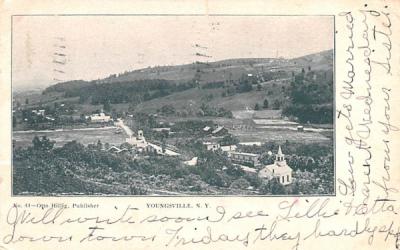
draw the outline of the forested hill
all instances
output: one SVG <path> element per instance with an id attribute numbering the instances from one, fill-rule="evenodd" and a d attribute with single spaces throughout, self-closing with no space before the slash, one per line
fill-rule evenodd
<path id="1" fill-rule="evenodd" d="M 323 52 L 292 59 L 276 58 L 232 59 L 209 63 L 199 62 L 179 66 L 151 67 L 110 76 L 101 80 L 85 81 L 80 80 L 60 83 L 47 88 L 43 93 L 42 99 L 46 101 L 46 96 L 63 96 L 64 102 L 68 101 L 88 106 L 95 105 L 101 105 L 108 107 L 113 104 L 123 104 L 138 112 L 153 113 L 163 109 L 174 110 L 173 114 L 202 114 L 209 115 L 222 112 L 207 112 L 211 110 L 223 110 L 222 114 L 226 114 L 230 111 L 248 109 L 281 109 L 284 115 L 303 122 L 324 123 L 332 123 L 333 83 L 333 50 Z M 207 103 L 211 107 L 205 108 Z M 186 110 L 190 106 L 192 110 Z M 45 101 L 40 104 L 46 105 Z"/>
<path id="2" fill-rule="evenodd" d="M 333 50 L 328 50 L 318 53 L 312 54 L 297 58 L 292 59 L 276 58 L 253 58 L 231 59 L 208 63 L 202 62 L 195 62 L 191 64 L 172 66 L 158 66 L 124 72 L 117 74 L 113 74 L 106 78 L 92 81 L 86 81 L 78 80 L 59 83 L 45 89 L 44 93 L 53 92 L 66 92 L 84 87 L 100 84 L 128 82 L 132 84 L 140 84 L 140 80 L 148 80 L 150 79 L 172 81 L 177 84 L 190 82 L 194 81 L 202 85 L 211 83 L 226 82 L 230 83 L 237 82 L 245 74 L 249 74 L 257 76 L 261 78 L 261 74 L 266 74 L 261 80 L 267 81 L 277 76 L 275 75 L 285 76 L 292 72 L 298 73 L 304 68 L 310 67 L 314 70 L 331 70 L 333 63 Z"/>

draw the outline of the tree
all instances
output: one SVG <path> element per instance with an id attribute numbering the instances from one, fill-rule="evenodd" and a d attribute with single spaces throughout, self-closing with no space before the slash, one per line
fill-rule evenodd
<path id="1" fill-rule="evenodd" d="M 244 178 L 242 177 L 238 179 L 237 179 L 231 183 L 230 188 L 237 189 L 245 189 L 249 187 L 250 186 L 249 182 Z"/>
<path id="2" fill-rule="evenodd" d="M 111 101 L 107 100 L 103 103 L 103 110 L 106 112 L 110 112 L 111 111 L 111 107 L 110 102 Z"/>
<path id="3" fill-rule="evenodd" d="M 330 75 L 330 71 L 325 71 L 316 73 L 316 78 L 312 77 L 313 74 L 297 74 L 288 89 L 288 94 L 290 98 L 291 102 L 286 105 L 282 113 L 288 117 L 293 116 L 297 118 L 302 123 L 310 122 L 315 123 L 332 123 L 333 119 L 333 104 L 332 106 L 333 98 L 333 81 L 330 77 L 326 79 L 323 75 Z"/>
<path id="4" fill-rule="evenodd" d="M 278 109 L 281 107 L 281 103 L 277 98 L 273 103 L 273 109 L 277 110 Z"/>
<path id="5" fill-rule="evenodd" d="M 263 103 L 263 108 L 266 109 L 270 106 L 269 105 L 268 99 L 265 99 Z"/>
<path id="6" fill-rule="evenodd" d="M 103 147 L 103 145 L 99 139 L 97 142 L 96 148 L 98 149 L 96 150 L 101 150 Z"/>
<path id="7" fill-rule="evenodd" d="M 225 136 L 220 140 L 219 141 L 220 145 L 224 146 L 229 145 L 234 145 L 239 143 L 240 142 L 238 138 L 230 134 L 229 134 Z"/>
<path id="8" fill-rule="evenodd" d="M 130 112 L 134 112 L 136 106 L 132 101 L 129 105 L 128 110 Z"/>
<path id="9" fill-rule="evenodd" d="M 269 182 L 269 184 L 271 193 L 274 195 L 286 194 L 286 191 L 283 185 L 279 183 L 279 181 L 275 178 L 273 179 Z"/>
<path id="10" fill-rule="evenodd" d="M 277 178 L 272 178 L 274 179 L 268 180 L 268 181 L 263 183 L 260 187 L 260 193 L 263 194 L 267 194 L 278 195 L 287 194 L 287 192 L 285 188 L 282 184 L 280 184 Z"/>
<path id="11" fill-rule="evenodd" d="M 162 153 L 165 153 L 166 151 L 166 142 L 164 138 L 163 137 L 161 145 L 162 151 Z"/>
<path id="12" fill-rule="evenodd" d="M 86 118 L 85 114 L 80 114 L 80 121 L 82 122 L 86 122 Z"/>
<path id="13" fill-rule="evenodd" d="M 255 110 L 260 110 L 260 107 L 258 103 L 256 103 L 254 109 Z"/>
<path id="14" fill-rule="evenodd" d="M 166 115 L 171 115 L 175 113 L 176 111 L 174 106 L 170 104 L 169 104 L 162 106 L 161 111 L 161 112 Z"/>
<path id="15" fill-rule="evenodd" d="M 42 139 L 41 139 L 37 136 L 35 136 L 32 141 L 33 145 L 33 148 L 36 150 L 42 150 L 47 151 L 51 150 L 54 146 L 55 142 L 54 141 L 50 141 L 46 136 L 42 136 Z"/>

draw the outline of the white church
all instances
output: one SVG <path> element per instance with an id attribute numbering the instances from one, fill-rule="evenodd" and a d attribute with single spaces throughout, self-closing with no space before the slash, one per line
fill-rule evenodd
<path id="1" fill-rule="evenodd" d="M 268 165 L 259 171 L 258 175 L 261 179 L 262 178 L 270 180 L 274 178 L 275 178 L 283 185 L 288 185 L 292 183 L 292 170 L 287 164 L 283 153 L 282 152 L 280 145 L 276 156 L 274 164 Z"/>
<path id="2" fill-rule="evenodd" d="M 126 142 L 140 149 L 143 149 L 147 147 L 148 145 L 148 143 L 145 138 L 142 130 L 138 130 L 137 137 L 136 137 L 132 135 L 131 134 L 129 138 L 126 138 Z M 133 132 L 132 133 L 133 135 Z"/>
<path id="3" fill-rule="evenodd" d="M 180 154 L 169 149 L 163 149 L 162 147 L 152 143 L 148 142 L 145 137 L 142 130 L 138 130 L 137 137 L 133 136 L 133 132 L 131 133 L 129 138 L 126 138 L 126 142 L 132 145 L 133 146 L 140 152 L 154 153 L 160 155 L 175 156 L 179 156 Z"/>

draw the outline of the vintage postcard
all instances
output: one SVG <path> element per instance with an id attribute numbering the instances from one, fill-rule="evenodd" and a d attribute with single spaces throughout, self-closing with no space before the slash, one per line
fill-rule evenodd
<path id="1" fill-rule="evenodd" d="M 233 1 L 159 1 L 105 2 L 100 5 L 73 1 L 69 3 L 39 1 L 20 3 L 5 0 L 1 5 L 1 65 L 0 77 L 2 121 L 0 159 L 0 249 L 253 249 L 400 249 L 400 176 L 399 139 L 400 117 L 395 107 L 399 104 L 400 4 L 396 1 L 332 1 L 328 4 L 315 1 L 255 1 L 244 3 Z"/>

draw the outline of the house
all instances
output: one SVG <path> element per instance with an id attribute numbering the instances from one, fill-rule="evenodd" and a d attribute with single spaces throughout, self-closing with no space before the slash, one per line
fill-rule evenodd
<path id="1" fill-rule="evenodd" d="M 221 146 L 221 149 L 222 151 L 227 153 L 228 157 L 231 157 L 232 152 L 236 151 L 237 147 L 236 145 L 227 145 L 225 146 Z"/>
<path id="2" fill-rule="evenodd" d="M 43 109 L 39 110 L 32 110 L 32 113 L 37 114 L 35 115 L 45 116 L 45 110 Z"/>
<path id="3" fill-rule="evenodd" d="M 145 138 L 142 130 L 138 130 L 137 136 L 131 136 L 128 138 L 126 138 L 126 142 L 133 146 L 137 152 L 141 152 L 152 153 L 160 155 L 174 156 L 178 156 L 181 154 L 174 152 L 174 151 L 167 148 L 163 149 L 162 147 L 152 143 L 146 141 L 146 138 Z"/>
<path id="4" fill-rule="evenodd" d="M 259 161 L 259 157 L 261 156 L 257 154 L 238 152 L 230 152 L 230 157 L 232 161 L 233 162 L 241 164 L 248 164 L 252 166 L 256 166 L 260 164 Z"/>
<path id="5" fill-rule="evenodd" d="M 98 123 L 108 122 L 111 121 L 111 116 L 105 115 L 105 113 L 100 113 L 98 114 L 93 114 L 88 117 L 88 118 L 91 122 Z"/>
<path id="6" fill-rule="evenodd" d="M 268 165 L 259 171 L 258 175 L 261 179 L 262 178 L 270 180 L 274 178 L 278 180 L 282 185 L 288 185 L 292 183 L 292 169 L 287 164 L 283 153 L 282 152 L 280 145 L 279 147 L 277 155 L 276 153 L 276 158 L 274 164 Z"/>
<path id="7" fill-rule="evenodd" d="M 203 144 L 206 148 L 207 150 L 212 151 L 216 151 L 216 150 L 220 149 L 220 144 L 216 142 L 203 142 Z"/>
<path id="8" fill-rule="evenodd" d="M 249 174 L 251 174 L 256 175 L 257 173 L 257 169 L 245 166 L 240 166 L 243 171 Z"/>
<path id="9" fill-rule="evenodd" d="M 214 135 L 221 134 L 224 132 L 224 126 L 217 126 L 217 128 L 212 131 L 213 136 Z"/>
<path id="10" fill-rule="evenodd" d="M 180 156 L 180 154 L 168 148 L 166 148 L 164 154 L 164 155 L 171 156 Z"/>
<path id="11" fill-rule="evenodd" d="M 50 121 L 55 121 L 55 118 L 49 117 L 51 116 L 46 116 L 45 118 Z"/>
<path id="12" fill-rule="evenodd" d="M 113 153 L 118 153 L 116 154 L 123 152 L 125 152 L 130 151 L 128 149 L 124 148 L 121 149 L 115 146 L 112 146 L 106 150 Z"/>
<path id="13" fill-rule="evenodd" d="M 169 134 L 170 134 L 171 130 L 171 128 L 167 127 L 164 127 L 160 128 L 152 128 L 153 131 L 158 132 L 165 132 Z"/>
<path id="14" fill-rule="evenodd" d="M 151 153 L 159 155 L 174 156 L 179 156 L 180 154 L 171 150 L 167 148 L 164 148 L 164 150 L 161 146 L 155 145 L 157 144 L 148 143 L 148 144 L 145 149 L 147 153 Z"/>
<path id="15" fill-rule="evenodd" d="M 204 133 L 205 132 L 209 132 L 211 128 L 212 127 L 207 126 L 203 128 Z"/>
<path id="16" fill-rule="evenodd" d="M 183 163 L 188 166 L 196 166 L 198 161 L 198 157 L 193 157 L 191 160 L 185 161 Z"/>
<path id="17" fill-rule="evenodd" d="M 234 151 L 236 151 L 237 147 L 236 145 L 228 145 L 224 146 L 221 146 L 221 150 L 225 152 Z"/>

